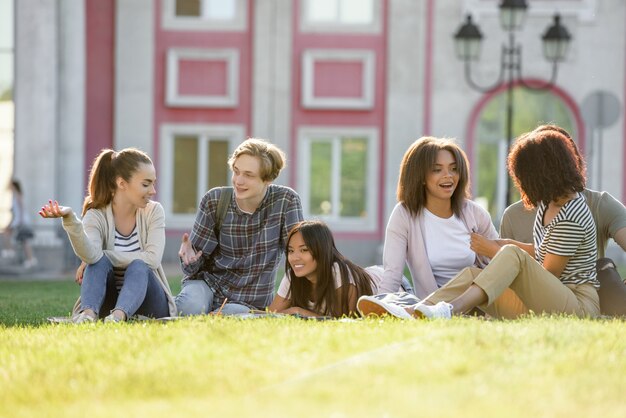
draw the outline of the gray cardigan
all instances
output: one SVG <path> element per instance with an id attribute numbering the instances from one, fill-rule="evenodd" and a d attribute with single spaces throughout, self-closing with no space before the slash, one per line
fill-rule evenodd
<path id="1" fill-rule="evenodd" d="M 400 286 L 405 265 L 409 268 L 412 278 L 416 295 L 421 299 L 427 296 L 438 288 L 430 266 L 423 234 L 423 212 L 417 216 L 412 216 L 407 208 L 402 203 L 398 203 L 392 211 L 387 227 L 383 255 L 383 264 L 384 270 L 383 279 L 378 292 L 383 293 L 396 292 Z M 475 232 L 489 239 L 497 239 L 498 235 L 492 223 L 488 212 L 471 200 L 464 200 L 460 218 L 468 232 Z M 488 262 L 488 258 L 477 256 L 474 266 L 483 268 Z"/>
<path id="2" fill-rule="evenodd" d="M 86 212 L 82 221 L 73 212 L 71 216 L 63 218 L 63 227 L 67 233 L 75 253 L 83 261 L 88 264 L 92 264 L 100 260 L 101 256 L 107 256 L 114 267 L 127 267 L 132 261 L 139 259 L 145 262 L 154 272 L 167 297 L 170 316 L 177 316 L 177 311 L 173 296 L 161 264 L 162 257 L 165 245 L 165 232 L 164 211 L 160 203 L 151 200 L 146 207 L 137 209 L 136 220 L 141 251 L 137 252 L 120 252 L 114 250 L 115 225 L 111 205 L 101 209 L 91 209 Z M 80 305 L 80 298 L 74 307 L 75 314 Z"/>

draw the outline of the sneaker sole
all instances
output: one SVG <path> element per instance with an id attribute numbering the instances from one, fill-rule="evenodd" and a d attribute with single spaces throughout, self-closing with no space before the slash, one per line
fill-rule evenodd
<path id="1" fill-rule="evenodd" d="M 417 319 L 425 319 L 426 317 L 422 312 L 418 310 L 414 310 L 414 311 L 412 316 Z"/>
<path id="2" fill-rule="evenodd" d="M 362 316 L 377 316 L 381 317 L 386 315 L 391 316 L 395 318 L 396 316 L 389 313 L 385 308 L 374 302 L 367 300 L 358 301 L 357 306 L 358 311 L 360 312 Z"/>

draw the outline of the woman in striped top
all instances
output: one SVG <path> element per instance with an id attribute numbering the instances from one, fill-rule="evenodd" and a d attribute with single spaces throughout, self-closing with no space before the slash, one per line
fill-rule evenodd
<path id="1" fill-rule="evenodd" d="M 585 162 L 578 158 L 571 142 L 558 129 L 527 133 L 517 140 L 508 157 L 508 169 L 526 207 L 539 207 L 533 228 L 534 244 L 526 244 L 510 240 L 489 240 L 476 235 L 472 235 L 472 247 L 477 253 L 494 257 L 485 269 L 467 268 L 445 285 L 414 306 L 403 310 L 391 305 L 384 307 L 387 312 L 403 318 L 425 317 L 432 318 L 448 318 L 456 314 L 462 314 L 476 307 L 495 317 L 514 318 L 527 313 L 561 313 L 592 317 L 599 316 L 598 282 L 596 278 L 595 261 L 597 257 L 595 224 L 581 191 L 585 188 Z"/>
<path id="2" fill-rule="evenodd" d="M 161 265 L 165 242 L 164 210 L 159 203 L 151 200 L 155 193 L 156 174 L 151 159 L 143 152 L 133 148 L 129 148 L 116 152 L 109 149 L 101 151 L 94 161 L 89 178 L 89 193 L 84 202 L 81 221 L 71 209 L 51 200 L 38 213 L 45 218 L 62 218 L 63 224 L 76 254 L 86 266 L 82 275 L 82 264 L 76 279 L 81 286 L 81 296 L 74 309 L 73 322 L 93 322 L 101 316 L 107 322 L 122 322 L 136 314 L 151 317 L 175 316 L 177 312 L 173 297 Z"/>

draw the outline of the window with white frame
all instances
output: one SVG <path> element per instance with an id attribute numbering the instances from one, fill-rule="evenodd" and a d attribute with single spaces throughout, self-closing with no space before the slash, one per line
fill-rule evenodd
<path id="1" fill-rule="evenodd" d="M 303 32 L 348 32 L 371 33 L 379 33 L 381 29 L 381 0 L 302 0 L 301 5 L 301 18 L 300 27 Z"/>
<path id="2" fill-rule="evenodd" d="M 201 197 L 211 188 L 230 185 L 230 175 L 227 163 L 229 157 L 236 147 L 242 140 L 244 133 L 243 127 L 236 125 L 205 125 L 183 124 L 167 124 L 162 126 L 161 131 L 160 163 L 159 180 L 160 186 L 160 199 L 165 209 L 168 226 L 181 227 L 189 227 L 193 222 Z"/>
<path id="3" fill-rule="evenodd" d="M 239 31 L 246 30 L 247 0 L 162 0 L 162 25 L 164 29 L 181 30 L 206 30 Z"/>
<path id="4" fill-rule="evenodd" d="M 378 163 L 377 155 L 378 143 L 378 131 L 374 128 L 339 128 L 300 128 L 298 149 L 299 173 L 298 191 L 301 195 L 305 219 L 311 217 L 325 220 L 335 231 L 376 231 L 378 185 L 377 181 Z"/>

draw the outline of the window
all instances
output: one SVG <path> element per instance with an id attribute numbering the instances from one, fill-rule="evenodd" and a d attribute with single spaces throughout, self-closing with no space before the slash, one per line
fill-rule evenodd
<path id="1" fill-rule="evenodd" d="M 506 119 L 506 91 L 494 97 L 482 110 L 475 135 L 476 141 L 474 161 L 469 162 L 473 172 L 471 177 L 476 187 L 474 194 L 477 200 L 483 202 L 494 220 L 498 222 L 505 208 L 506 190 L 506 180 L 510 181 L 506 168 L 507 147 L 505 123 Z M 525 132 L 532 130 L 540 123 L 547 121 L 557 124 L 567 130 L 576 140 L 575 121 L 570 111 L 562 100 L 549 92 L 533 92 L 517 86 L 513 91 L 513 106 L 515 110 L 515 116 L 513 122 L 513 134 L 514 138 Z M 509 188 L 512 192 L 512 202 L 519 200 L 519 192 L 510 182 Z"/>
<path id="2" fill-rule="evenodd" d="M 247 0 L 163 0 L 162 25 L 164 29 L 177 30 L 207 30 L 240 31 L 246 29 Z"/>
<path id="3" fill-rule="evenodd" d="M 239 126 L 168 124 L 161 127 L 160 172 L 160 199 L 164 206 L 169 226 L 188 228 L 193 222 L 201 197 L 211 188 L 230 185 L 230 176 L 227 161 L 231 153 L 244 136 L 244 129 Z"/>
<path id="4" fill-rule="evenodd" d="M 232 49 L 170 48 L 167 55 L 166 96 L 166 105 L 173 107 L 195 107 L 228 108 L 236 107 L 238 103 L 239 59 L 238 50 Z"/>
<path id="5" fill-rule="evenodd" d="M 302 0 L 301 5 L 301 28 L 303 32 L 351 32 L 380 33 L 381 0 Z"/>
<path id="6" fill-rule="evenodd" d="M 313 217 L 325 220 L 335 231 L 372 231 L 376 230 L 378 187 L 377 183 L 378 161 L 376 157 L 378 144 L 377 130 L 373 128 L 302 128 L 299 135 L 300 139 L 298 154 L 299 158 L 299 185 L 298 190 L 301 196 L 305 218 Z"/>

